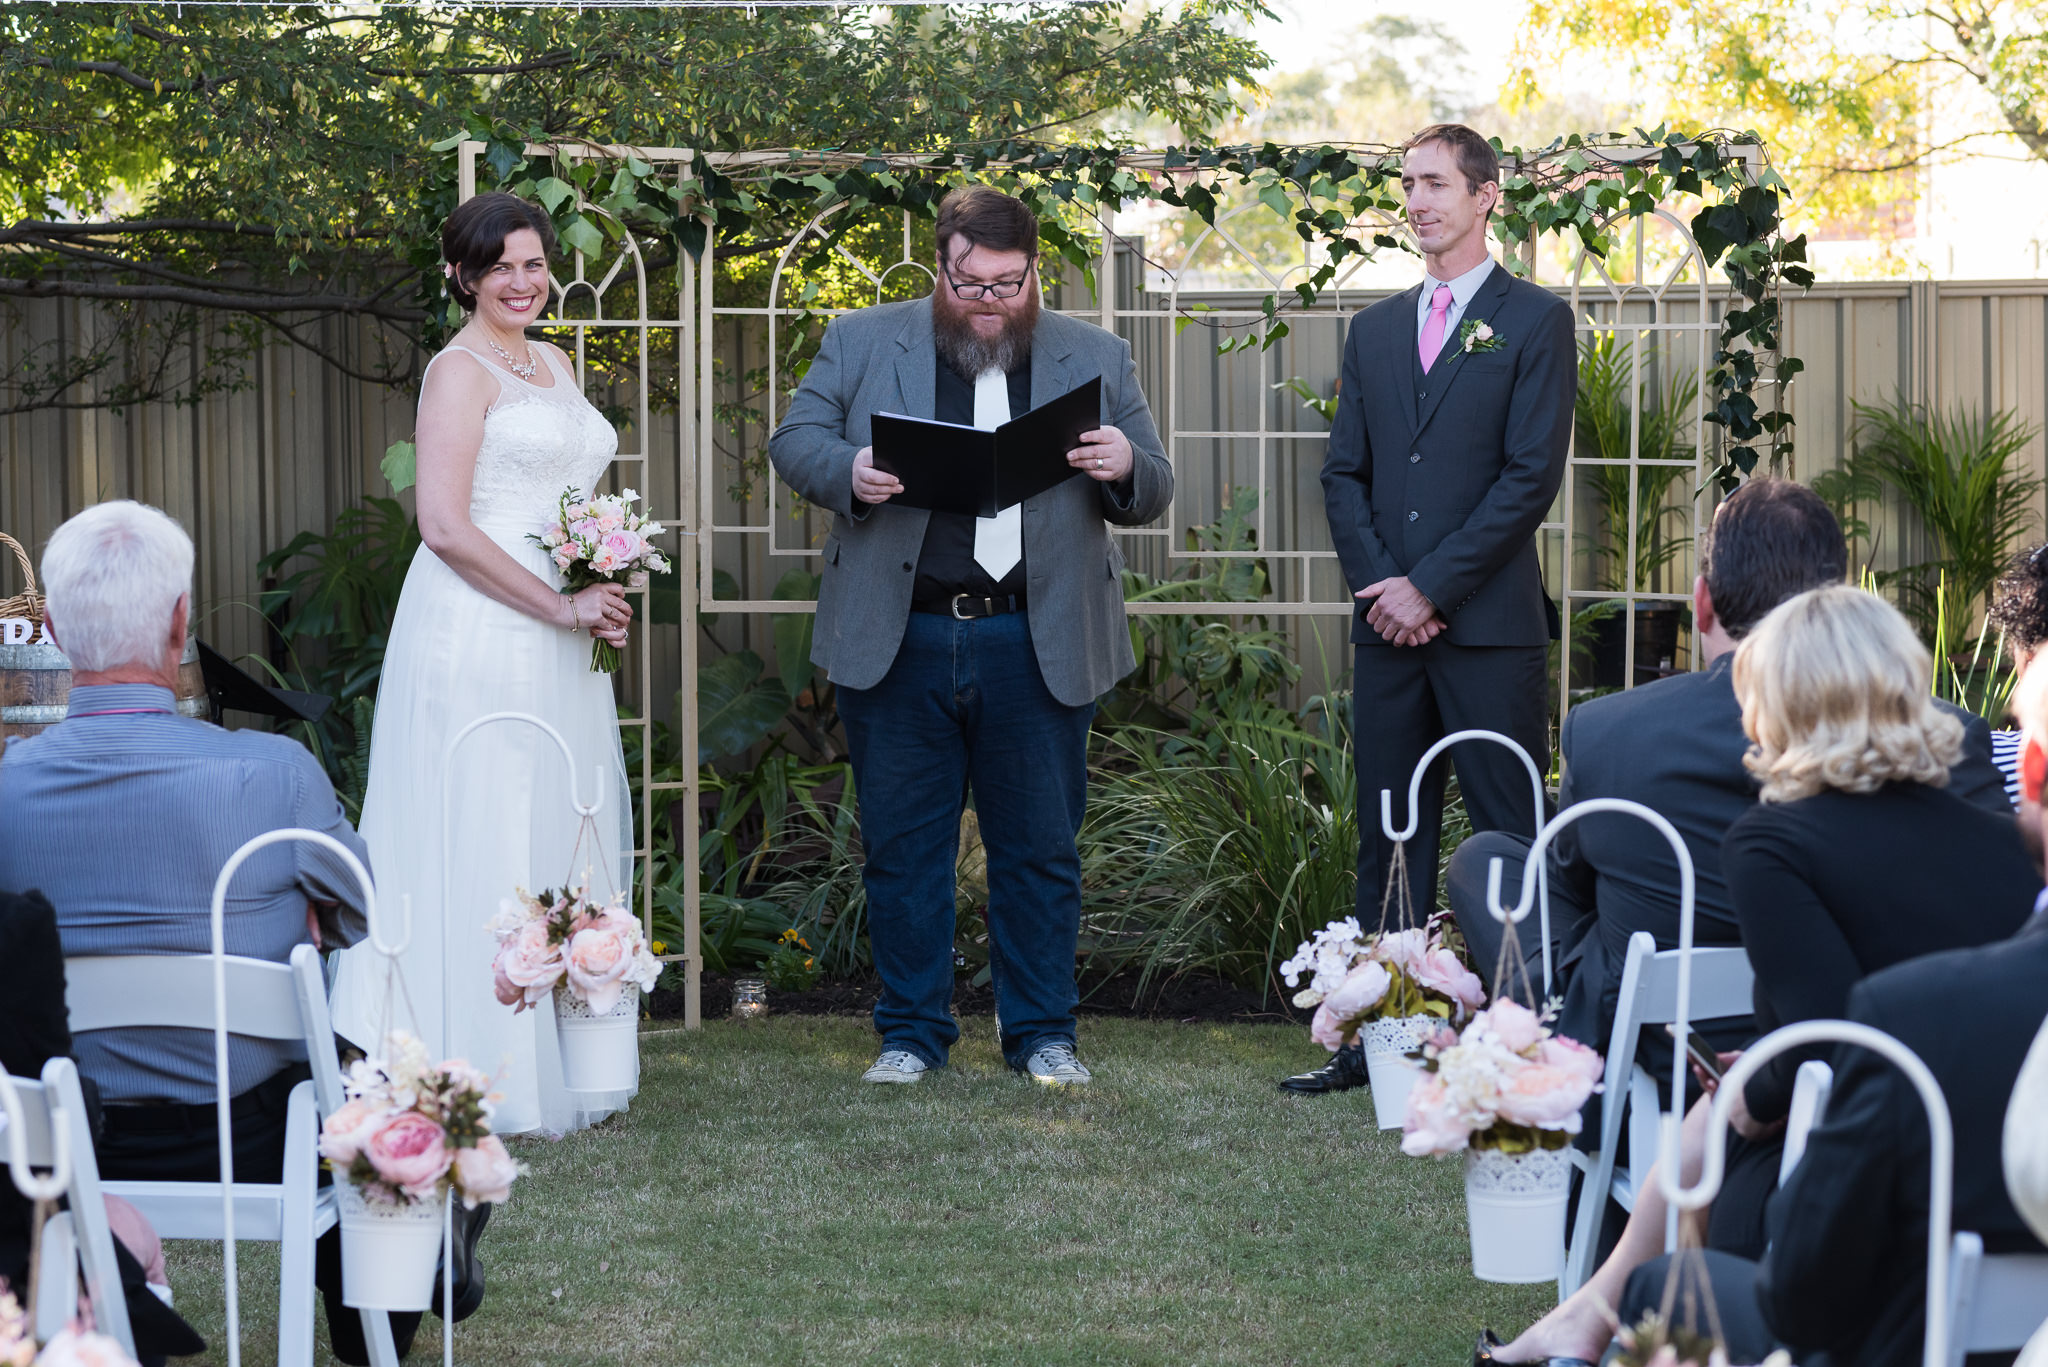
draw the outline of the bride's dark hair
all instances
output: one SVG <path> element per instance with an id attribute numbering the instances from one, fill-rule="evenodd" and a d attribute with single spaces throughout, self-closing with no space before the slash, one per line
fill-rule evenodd
<path id="1" fill-rule="evenodd" d="M 444 224 L 440 240 L 443 260 L 453 269 L 449 279 L 449 292 L 465 310 L 473 310 L 478 303 L 472 284 L 501 259 L 506 238 L 520 229 L 530 229 L 540 237 L 544 253 L 551 257 L 557 252 L 557 240 L 549 217 L 539 206 L 507 192 L 488 192 L 474 196 L 457 207 Z"/>

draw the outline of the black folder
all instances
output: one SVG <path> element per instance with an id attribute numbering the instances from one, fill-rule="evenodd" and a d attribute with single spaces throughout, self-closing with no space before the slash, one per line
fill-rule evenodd
<path id="1" fill-rule="evenodd" d="M 1067 463 L 1067 453 L 1080 445 L 1080 435 L 1101 426 L 1101 381 L 1099 376 L 992 430 L 880 412 L 872 417 L 873 466 L 898 478 L 905 490 L 889 501 L 907 506 L 980 517 L 994 517 L 1003 509 L 1021 502 L 1082 473 Z"/>

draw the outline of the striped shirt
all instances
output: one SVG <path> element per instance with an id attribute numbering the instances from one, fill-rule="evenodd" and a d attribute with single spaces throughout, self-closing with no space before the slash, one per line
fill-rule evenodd
<path id="1" fill-rule="evenodd" d="M 65 721 L 38 735 L 10 740 L 0 760 L 0 891 L 40 890 L 55 907 L 65 956 L 208 953 L 211 894 L 220 869 L 241 844 L 267 830 L 296 826 L 330 833 L 367 862 L 366 847 L 346 820 L 324 771 L 306 749 L 291 738 L 251 731 L 230 731 L 176 715 L 170 690 L 140 683 L 73 688 Z M 308 899 L 339 904 L 322 922 L 351 943 L 367 933 L 360 889 L 332 854 L 303 841 L 268 847 L 242 865 L 228 893 L 224 942 L 229 953 L 282 962 L 307 938 Z M 110 1102 L 207 1104 L 215 1095 L 212 1034 L 183 1029 L 86 1031 L 74 1042 L 78 1065 Z M 231 1091 L 238 1095 L 305 1055 L 297 1043 L 234 1039 L 230 1045 Z"/>
<path id="2" fill-rule="evenodd" d="M 2016 730 L 1992 730 L 1990 733 L 1992 760 L 2004 779 L 2005 794 L 2010 804 L 2017 810 L 2021 801 L 2019 766 L 2020 748 L 2023 732 Z"/>

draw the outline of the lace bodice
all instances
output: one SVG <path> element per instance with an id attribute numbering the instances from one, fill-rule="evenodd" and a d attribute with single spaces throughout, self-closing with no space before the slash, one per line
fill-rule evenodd
<path id="1" fill-rule="evenodd" d="M 459 350 L 473 357 L 500 380 L 500 397 L 488 408 L 473 478 L 470 516 L 476 526 L 524 532 L 536 531 L 549 520 L 565 488 L 572 485 L 589 493 L 615 458 L 619 439 L 615 430 L 584 396 L 571 374 L 550 348 L 534 347 L 555 377 L 552 389 L 521 380 L 466 346 L 450 345 L 434 359 Z"/>

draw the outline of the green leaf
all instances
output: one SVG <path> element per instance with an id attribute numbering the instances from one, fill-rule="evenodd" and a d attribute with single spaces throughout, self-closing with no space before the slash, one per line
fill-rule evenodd
<path id="1" fill-rule="evenodd" d="M 416 447 L 414 442 L 401 440 L 393 443 L 387 448 L 380 461 L 380 469 L 395 492 L 402 492 L 416 484 Z"/>
<path id="2" fill-rule="evenodd" d="M 815 621 L 814 613 L 772 613 L 771 620 L 779 676 L 787 691 L 794 696 L 812 685 L 815 669 L 810 659 Z M 783 601 L 815 600 L 821 580 L 821 575 L 796 568 L 785 574 L 772 591 L 772 598 Z"/>
<path id="3" fill-rule="evenodd" d="M 534 192 L 551 215 L 557 212 L 565 202 L 572 201 L 575 195 L 575 188 L 567 182 L 555 176 L 548 176 L 538 183 Z"/>
<path id="4" fill-rule="evenodd" d="M 697 705 L 700 760 L 707 761 L 738 755 L 765 738 L 781 722 L 790 705 L 790 696 L 779 679 L 762 679 L 763 661 L 750 651 L 739 651 L 702 665 L 697 676 Z"/>
<path id="5" fill-rule="evenodd" d="M 577 215 L 558 231 L 563 246 L 593 258 L 602 255 L 605 244 L 604 234 L 585 216 Z"/>

